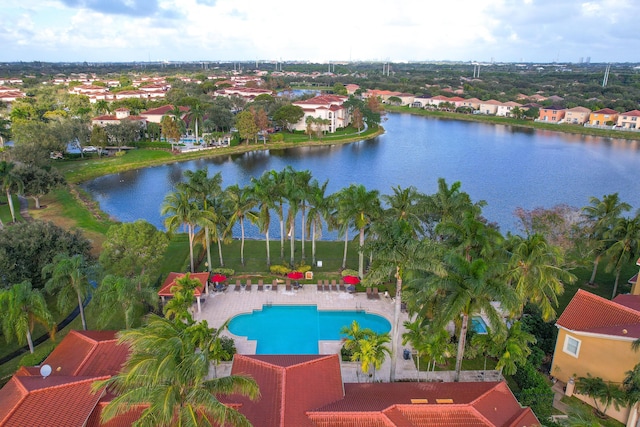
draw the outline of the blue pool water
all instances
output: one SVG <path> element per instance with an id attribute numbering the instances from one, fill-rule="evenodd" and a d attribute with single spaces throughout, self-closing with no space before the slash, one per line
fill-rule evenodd
<path id="1" fill-rule="evenodd" d="M 389 332 L 391 328 L 390 322 L 383 317 L 359 311 L 319 311 L 315 305 L 280 306 L 276 305 L 270 306 L 265 305 L 261 310 L 255 310 L 250 314 L 244 314 L 238 315 L 231 319 L 228 328 L 231 333 L 240 336 L 244 336 L 251 340 L 257 340 L 256 354 L 319 354 L 318 340 L 339 340 L 345 337 L 340 334 L 340 329 L 344 326 L 349 326 L 355 319 L 359 324 L 361 328 L 369 328 L 379 333 Z"/>
<path id="2" fill-rule="evenodd" d="M 474 316 L 473 318 L 472 316 L 472 327 L 475 332 L 479 334 L 487 334 L 488 330 L 487 329 L 487 325 L 483 318 L 478 316 Z"/>

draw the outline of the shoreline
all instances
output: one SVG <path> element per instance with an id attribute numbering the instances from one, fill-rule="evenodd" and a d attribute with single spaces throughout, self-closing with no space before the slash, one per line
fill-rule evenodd
<path id="1" fill-rule="evenodd" d="M 450 112 L 426 110 L 418 108 L 400 107 L 385 105 L 385 111 L 392 113 L 403 114 L 450 120 L 455 120 L 482 123 L 493 125 L 502 125 L 525 129 L 531 129 L 549 131 L 569 134 L 589 136 L 601 138 L 621 139 L 629 141 L 640 141 L 640 131 L 631 131 L 609 130 L 585 127 L 580 125 L 547 123 L 528 120 L 522 120 L 506 117 L 501 117 L 486 115 L 476 115 Z"/>

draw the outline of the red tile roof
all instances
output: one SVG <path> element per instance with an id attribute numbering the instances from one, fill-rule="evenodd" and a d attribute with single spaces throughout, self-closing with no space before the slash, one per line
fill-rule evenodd
<path id="1" fill-rule="evenodd" d="M 609 108 L 605 108 L 593 112 L 593 114 L 617 114 L 619 113 L 615 110 Z"/>
<path id="2" fill-rule="evenodd" d="M 141 115 L 158 115 L 162 116 L 167 114 L 170 112 L 174 109 L 174 105 L 166 105 L 152 109 L 147 110 L 142 112 Z M 179 106 L 180 111 L 184 113 L 188 112 L 190 108 L 183 106 Z"/>
<path id="3" fill-rule="evenodd" d="M 158 292 L 158 296 L 174 296 L 171 292 L 171 288 L 176 285 L 175 281 L 185 276 L 186 273 L 181 273 L 171 272 L 168 276 L 160 290 Z M 202 295 L 205 287 L 208 280 L 209 274 L 207 271 L 202 273 L 190 273 L 190 277 L 193 279 L 196 279 L 200 281 L 201 285 L 195 289 L 194 294 L 195 297 Z"/>
<path id="4" fill-rule="evenodd" d="M 583 290 L 579 289 L 556 322 L 558 326 L 570 330 L 633 338 L 640 338 L 640 312 L 617 302 L 608 300 Z"/>
<path id="5" fill-rule="evenodd" d="M 305 414 L 305 410 L 322 406 L 339 399 L 343 398 L 343 388 L 338 355 L 292 355 L 278 356 L 274 355 L 248 356 L 235 354 L 231 374 L 249 374 L 255 379 L 261 390 L 261 399 L 253 402 L 246 398 L 238 396 L 229 396 L 228 401 L 242 404 L 240 410 L 256 427 L 263 426 L 268 427 L 287 426 L 305 427 L 314 425 Z"/>
<path id="6" fill-rule="evenodd" d="M 96 380 L 105 379 L 109 377 L 66 377 L 53 375 L 46 378 L 35 376 L 20 377 L 14 376 L 0 391 L 0 426 L 5 427 L 43 426 L 78 427 L 84 426 L 90 414 L 100 398 L 100 393 L 91 393 L 91 385 Z"/>
<path id="7" fill-rule="evenodd" d="M 344 96 L 334 95 L 320 95 L 315 97 L 305 100 L 295 102 L 294 105 L 313 105 L 320 104 L 320 105 L 324 104 L 328 105 L 333 103 L 337 103 L 341 104 L 348 99 Z"/>
<path id="8" fill-rule="evenodd" d="M 640 117 L 640 111 L 638 110 L 634 110 L 626 112 L 620 114 L 625 117 L 628 116 Z"/>

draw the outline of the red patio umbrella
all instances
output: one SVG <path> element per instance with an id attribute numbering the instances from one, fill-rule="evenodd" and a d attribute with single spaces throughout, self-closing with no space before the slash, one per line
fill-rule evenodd
<path id="1" fill-rule="evenodd" d="M 212 282 L 217 283 L 223 282 L 227 280 L 227 278 L 225 275 L 216 273 L 218 274 L 214 274 L 211 279 Z"/>
<path id="2" fill-rule="evenodd" d="M 288 278 L 295 280 L 303 279 L 304 275 L 302 272 L 297 271 L 293 271 L 287 274 Z"/>
<path id="3" fill-rule="evenodd" d="M 344 278 L 343 279 L 346 284 L 352 285 L 356 285 L 360 283 L 360 280 L 358 276 L 344 276 Z"/>

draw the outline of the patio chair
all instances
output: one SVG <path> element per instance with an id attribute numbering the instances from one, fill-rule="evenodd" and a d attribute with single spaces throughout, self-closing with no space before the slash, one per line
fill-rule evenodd
<path id="1" fill-rule="evenodd" d="M 285 283 L 286 287 L 290 288 L 291 286 L 291 281 L 288 277 L 286 280 L 285 278 Z"/>
<path id="2" fill-rule="evenodd" d="M 234 291 L 239 292 L 242 288 L 242 286 L 239 281 L 237 281 L 234 287 Z"/>
<path id="3" fill-rule="evenodd" d="M 277 279 L 273 279 L 271 286 L 271 290 L 278 291 L 278 283 Z"/>
<path id="4" fill-rule="evenodd" d="M 335 279 L 334 279 L 332 280 L 331 281 L 331 285 L 330 290 L 333 291 L 338 291 L 338 288 L 337 283 Z"/>
<path id="5" fill-rule="evenodd" d="M 329 284 L 329 280 L 325 279 L 324 282 L 323 291 L 330 291 L 331 289 Z"/>
<path id="6" fill-rule="evenodd" d="M 321 279 L 320 278 L 317 282 L 317 291 L 322 291 L 323 286 L 322 282 L 323 283 Z"/>
<path id="7" fill-rule="evenodd" d="M 374 287 L 372 291 L 372 298 L 375 299 L 379 299 L 380 297 L 379 293 L 378 292 L 378 288 L 376 287 Z"/>
<path id="8" fill-rule="evenodd" d="M 264 289 L 263 283 L 262 285 L 260 282 L 257 286 L 257 291 L 263 291 Z"/>
<path id="9" fill-rule="evenodd" d="M 251 279 L 247 279 L 246 284 L 246 286 L 250 288 L 252 285 Z"/>
<path id="10" fill-rule="evenodd" d="M 292 289 L 292 288 L 291 284 L 289 280 L 287 280 L 287 282 L 285 284 L 285 290 L 287 291 L 291 291 Z"/>
<path id="11" fill-rule="evenodd" d="M 372 299 L 373 297 L 373 291 L 371 287 L 367 287 L 366 290 L 366 294 L 368 299 Z"/>

